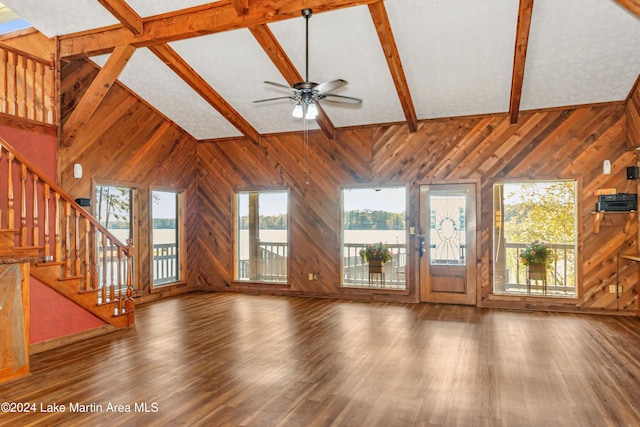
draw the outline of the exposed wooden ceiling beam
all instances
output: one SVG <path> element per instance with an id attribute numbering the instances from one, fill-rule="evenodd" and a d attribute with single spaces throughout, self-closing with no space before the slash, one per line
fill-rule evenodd
<path id="1" fill-rule="evenodd" d="M 116 47 L 71 114 L 65 123 L 62 130 L 61 145 L 67 147 L 71 146 L 78 136 L 86 124 L 93 115 L 135 51 L 136 48 L 130 45 Z"/>
<path id="2" fill-rule="evenodd" d="M 617 0 L 615 1 L 624 7 L 631 12 L 640 17 L 640 0 Z"/>
<path id="3" fill-rule="evenodd" d="M 229 0 L 231 4 L 236 10 L 239 16 L 243 16 L 247 14 L 248 13 L 249 5 L 249 0 Z"/>
<path id="4" fill-rule="evenodd" d="M 409 129 L 412 133 L 417 131 L 417 119 L 415 110 L 395 40 L 383 1 L 379 1 L 368 5 L 371 16 L 373 21 L 389 67 Z"/>
<path id="5" fill-rule="evenodd" d="M 518 120 L 522 91 L 525 69 L 526 57 L 534 0 L 520 0 L 519 7 L 514 56 L 509 112 L 511 124 L 516 124 Z"/>
<path id="6" fill-rule="evenodd" d="M 295 83 L 304 81 L 303 78 L 266 24 L 248 28 L 259 43 L 290 86 Z M 335 139 L 335 127 L 320 104 L 317 104 L 318 110 L 318 114 L 316 121 L 326 136 L 330 139 Z"/>
<path id="7" fill-rule="evenodd" d="M 191 87 L 241 132 L 248 138 L 257 144 L 260 139 L 260 134 L 236 111 L 197 73 L 190 67 L 188 63 L 166 44 L 157 44 L 148 48 L 186 82 Z"/>
<path id="8" fill-rule="evenodd" d="M 372 3 L 380 0 L 291 0 L 285 2 L 281 0 L 271 0 L 249 5 L 247 14 L 240 16 L 234 6 L 228 2 L 218 2 L 143 19 L 144 25 L 143 34 L 137 36 L 133 34 L 123 24 L 59 37 L 60 57 L 64 59 L 92 56 L 109 52 L 116 46 L 126 44 L 141 47 L 241 28 L 246 28 L 277 21 L 300 17 L 301 9 L 310 8 L 316 13 Z"/>
<path id="9" fill-rule="evenodd" d="M 135 35 L 141 35 L 143 32 L 143 22 L 141 17 L 123 0 L 97 0 L 104 7 L 113 15 L 127 28 Z"/>

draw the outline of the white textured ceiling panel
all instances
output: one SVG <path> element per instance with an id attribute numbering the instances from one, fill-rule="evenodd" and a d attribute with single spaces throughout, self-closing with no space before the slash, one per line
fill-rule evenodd
<path id="1" fill-rule="evenodd" d="M 384 0 L 418 119 L 485 114 L 508 111 L 519 0 Z M 520 110 L 624 100 L 629 93 L 640 72 L 640 18 L 619 5 L 616 0 L 535 0 Z M 364 99 L 362 106 L 337 106 L 328 102 L 322 104 L 336 128 L 406 120 L 367 6 L 356 6 L 313 15 L 309 22 L 310 50 L 309 79 L 318 83 L 339 78 L 347 80 L 350 84 L 333 93 Z M 265 85 L 264 79 L 285 84 L 285 80 L 248 30 L 240 29 L 172 42 L 171 46 L 252 126 L 261 134 L 302 130 L 305 122 L 291 118 L 293 103 L 288 99 L 255 105 L 254 100 L 289 95 L 290 91 Z M 121 81 L 149 103 L 198 139 L 237 136 L 241 133 L 149 51 L 141 47 L 133 56 L 120 77 Z M 7 6 L 48 36 L 67 34 L 117 24 L 116 20 L 95 0 L 2 0 Z M 305 76 L 305 19 L 300 17 L 268 24 L 271 30 L 301 75 Z M 125 0 L 140 16 L 146 17 L 209 4 L 209 0 Z M 276 9 L 283 0 L 260 0 L 260 4 L 271 3 Z M 95 60 L 104 64 L 104 56 Z M 314 121 L 309 127 L 318 128 Z"/>
<path id="2" fill-rule="evenodd" d="M 612 0 L 536 0 L 534 7 L 521 104 L 521 110 L 622 100 L 626 98 L 638 75 L 640 68 L 640 19 L 621 7 Z"/>
<path id="3" fill-rule="evenodd" d="M 121 74 L 119 80 L 166 116 L 192 135 L 195 139 L 205 139 L 213 136 L 222 137 L 241 136 L 240 132 L 234 127 L 167 66 L 148 50 L 143 48 L 136 51 Z M 99 65 L 103 65 L 108 56 L 92 57 Z"/>
<path id="4" fill-rule="evenodd" d="M 184 59 L 237 111 L 260 133 L 271 133 L 295 130 L 300 121 L 291 116 L 293 105 L 292 101 L 287 99 L 268 103 L 253 103 L 253 100 L 291 95 L 292 91 L 282 90 L 263 84 L 265 80 L 287 84 L 283 78 L 249 30 L 241 29 L 197 38 L 193 38 L 171 43 L 171 47 Z"/>
<path id="5" fill-rule="evenodd" d="M 366 5 L 324 13 L 314 14 L 309 20 L 309 80 L 318 83 L 340 78 L 349 81 L 348 85 L 331 93 L 364 99 L 361 106 L 338 105 L 328 102 L 321 103 L 336 127 L 370 124 L 376 123 L 402 121 L 404 117 L 389 69 L 370 15 Z M 302 17 L 268 25 L 302 76 L 305 77 L 305 23 Z"/>
<path id="6" fill-rule="evenodd" d="M 494 0 L 473 1 L 463 0 L 394 0 L 385 2 L 417 113 L 419 119 L 508 111 L 518 8 L 518 1 Z"/>
<path id="7" fill-rule="evenodd" d="M 217 3 L 213 0 L 152 0 L 127 0 L 127 4 L 129 4 L 137 14 L 144 18 L 155 15 L 171 12 L 176 10 L 183 9 L 210 3 Z"/>
<path id="8" fill-rule="evenodd" d="M 2 0 L 4 4 L 21 17 L 25 19 L 41 32 L 49 37 L 77 32 L 120 23 L 117 19 L 95 0 Z"/>

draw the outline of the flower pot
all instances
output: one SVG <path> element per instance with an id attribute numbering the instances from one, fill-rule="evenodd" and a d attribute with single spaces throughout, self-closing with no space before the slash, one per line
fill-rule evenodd
<path id="1" fill-rule="evenodd" d="M 370 275 L 372 273 L 384 273 L 384 261 L 378 260 L 370 260 L 369 262 L 368 260 L 369 271 Z"/>
<path id="2" fill-rule="evenodd" d="M 546 281 L 546 266 L 542 264 L 530 264 L 527 268 L 527 276 L 528 280 L 539 280 Z"/>

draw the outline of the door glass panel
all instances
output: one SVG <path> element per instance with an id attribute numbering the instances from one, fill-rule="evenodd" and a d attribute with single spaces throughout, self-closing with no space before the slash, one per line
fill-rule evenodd
<path id="1" fill-rule="evenodd" d="M 466 207 L 466 195 L 444 194 L 431 194 L 429 199 L 430 213 L 430 265 L 458 265 L 462 266 L 466 265 L 466 234 L 465 229 Z"/>

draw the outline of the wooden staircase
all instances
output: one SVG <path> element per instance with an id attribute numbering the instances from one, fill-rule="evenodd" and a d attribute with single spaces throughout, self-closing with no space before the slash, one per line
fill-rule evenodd
<path id="1" fill-rule="evenodd" d="M 0 137 L 0 259 L 6 262 L 28 258 L 38 260 L 32 262 L 31 275 L 116 328 L 127 327 L 134 324 L 134 314 L 132 262 L 132 242 L 122 243 L 54 183 L 48 179 L 4 140 Z"/>

